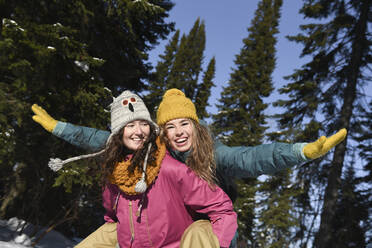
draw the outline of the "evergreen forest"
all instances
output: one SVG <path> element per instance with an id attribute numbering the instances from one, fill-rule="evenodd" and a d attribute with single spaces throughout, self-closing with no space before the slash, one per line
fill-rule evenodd
<path id="1" fill-rule="evenodd" d="M 273 70 L 280 65 L 276 63 L 276 47 L 283 2 L 288 0 L 259 0 L 252 19 L 246 23 L 246 33 L 239 53 L 235 55 L 234 66 L 217 99 L 216 113 L 209 112 L 212 89 L 215 85 L 216 58 L 205 59 L 207 25 L 202 18 L 190 21 L 193 25 L 189 32 L 183 33 L 168 18 L 175 4 L 170 0 L 78 0 L 72 1 L 62 0 L 44 1 L 0 0 L 0 219 L 19 218 L 36 225 L 59 231 L 68 237 L 85 237 L 104 223 L 101 193 L 100 160 L 90 159 L 73 162 L 56 173 L 47 168 L 50 157 L 68 158 L 90 152 L 65 142 L 49 133 L 32 120 L 31 105 L 37 102 L 57 120 L 109 131 L 111 99 L 127 89 L 139 94 L 144 100 L 154 118 L 157 107 L 165 91 L 171 88 L 181 89 L 195 104 L 199 118 L 207 121 L 214 137 L 229 146 L 254 146 L 271 142 L 312 142 L 321 135 L 330 136 L 342 128 L 349 130 L 346 139 L 324 156 L 273 175 L 256 178 L 232 179 L 229 195 L 233 200 L 238 217 L 239 232 L 238 247 L 295 247 L 304 248 L 347 247 L 364 248 L 371 247 L 372 238 L 372 94 L 365 89 L 372 83 L 372 0 L 303 0 L 300 12 L 306 23 L 299 27 L 301 32 L 287 37 L 287 41 L 301 45 L 301 57 L 309 58 L 285 78 L 286 85 L 278 87 L 273 80 Z M 155 65 L 149 61 L 149 54 L 161 41 L 167 42 Z M 273 102 L 266 102 L 276 89 L 283 97 Z M 280 108 L 274 115 L 266 115 L 268 106 Z M 269 129 L 268 120 L 275 120 L 277 131 Z M 35 242 L 43 238 L 35 235 Z"/>

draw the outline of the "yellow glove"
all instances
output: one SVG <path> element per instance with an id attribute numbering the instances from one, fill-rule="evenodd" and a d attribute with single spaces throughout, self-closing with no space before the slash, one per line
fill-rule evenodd
<path id="1" fill-rule="evenodd" d="M 343 128 L 335 134 L 327 138 L 327 137 L 323 136 L 314 142 L 308 144 L 304 146 L 303 151 L 304 155 L 308 158 L 311 159 L 315 159 L 325 154 L 332 148 L 344 140 L 348 131 L 344 128 Z"/>
<path id="2" fill-rule="evenodd" d="M 45 129 L 49 132 L 52 132 L 57 124 L 58 121 L 53 118 L 41 107 L 36 104 L 33 104 L 31 108 L 32 110 L 35 114 L 32 118 L 34 121 L 38 123 Z"/>

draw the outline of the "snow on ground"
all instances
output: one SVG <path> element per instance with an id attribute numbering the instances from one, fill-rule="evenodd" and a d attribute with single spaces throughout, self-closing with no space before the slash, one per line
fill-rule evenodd
<path id="1" fill-rule="evenodd" d="M 31 224 L 19 219 L 15 217 L 8 220 L 0 220 L 0 248 L 30 248 L 33 240 L 35 240 L 28 236 L 34 231 L 35 226 Z M 34 247 L 37 248 L 71 248 L 78 243 L 79 240 L 73 241 L 67 238 L 59 232 L 52 230 L 41 239 Z M 42 228 L 38 233 L 37 238 L 46 228 Z M 21 234 L 22 227 L 23 229 Z"/>

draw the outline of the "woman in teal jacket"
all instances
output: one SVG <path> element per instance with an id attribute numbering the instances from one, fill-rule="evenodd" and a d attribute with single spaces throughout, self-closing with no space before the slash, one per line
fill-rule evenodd
<path id="1" fill-rule="evenodd" d="M 323 155 L 345 138 L 347 130 L 343 129 L 336 134 L 328 138 L 323 136 L 313 143 L 299 143 L 291 144 L 278 142 L 250 147 L 248 146 L 229 147 L 216 140 L 214 143 L 214 149 L 216 168 L 216 172 L 218 179 L 218 184 L 230 197 L 233 202 L 236 197 L 236 193 L 234 180 L 238 178 L 256 177 L 263 174 L 272 174 L 281 170 L 292 167 Z M 87 127 L 78 126 L 68 123 L 58 121 L 54 119 L 43 109 L 37 105 L 33 105 L 32 109 L 35 114 L 32 118 L 44 127 L 49 132 L 76 146 L 93 151 L 101 150 L 105 145 L 110 132 Z M 170 149 L 171 155 L 178 160 L 185 163 L 190 151 L 182 152 Z M 181 116 L 184 114 L 184 109 L 179 108 L 173 103 L 165 109 L 168 111 L 180 112 Z M 166 92 L 173 91 L 179 91 L 175 89 L 171 89 Z M 166 103 L 163 98 L 162 105 Z M 159 110 L 158 112 L 158 123 L 159 121 Z"/>
<path id="2" fill-rule="evenodd" d="M 255 146 L 241 146 L 231 147 L 224 145 L 216 139 L 214 143 L 216 168 L 220 186 L 234 201 L 235 195 L 232 189 L 233 181 L 238 178 L 257 177 L 263 174 L 273 174 L 286 168 L 292 167 L 310 160 L 310 158 L 306 158 L 303 152 L 303 148 L 308 143 L 296 143 L 292 144 L 277 142 Z M 79 126 L 68 123 L 57 121 L 56 125 L 52 130 L 52 134 L 74 145 L 90 151 L 99 151 L 104 147 L 111 132 L 87 127 Z M 188 152 L 179 152 L 172 149 L 171 155 L 178 160 L 185 164 Z M 38 116 L 38 110 L 34 106 L 35 112 Z"/>
<path id="3" fill-rule="evenodd" d="M 269 144 L 264 144 L 256 146 L 244 146 L 230 147 L 223 144 L 216 139 L 214 143 L 216 167 L 216 171 L 219 181 L 219 185 L 230 197 L 233 202 L 236 197 L 235 185 L 233 181 L 238 178 L 257 177 L 263 174 L 273 174 L 286 168 L 303 163 L 309 160 L 302 151 L 306 143 L 296 143 L 292 144 L 277 142 Z M 68 123 L 57 121 L 55 126 L 52 130 L 52 134 L 74 145 L 90 151 L 100 151 L 105 145 L 110 133 L 109 131 L 99 130 L 94 128 L 79 126 Z M 188 153 L 171 150 L 171 155 L 178 160 L 185 163 Z M 40 114 L 44 110 L 34 104 L 33 109 L 37 116 L 45 116 L 46 112 Z"/>

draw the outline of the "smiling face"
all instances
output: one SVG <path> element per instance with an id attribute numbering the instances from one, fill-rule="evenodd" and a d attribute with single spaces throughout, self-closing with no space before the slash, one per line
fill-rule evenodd
<path id="1" fill-rule="evenodd" d="M 185 152 L 191 149 L 193 140 L 193 124 L 191 120 L 186 118 L 178 118 L 167 122 L 164 127 L 165 129 L 167 138 L 172 149 L 182 152 Z"/>
<path id="2" fill-rule="evenodd" d="M 130 122 L 124 127 L 123 132 L 123 142 L 125 146 L 129 149 L 133 151 L 135 151 L 141 148 L 144 143 L 148 138 L 150 134 L 150 126 L 148 122 L 144 120 L 137 120 Z"/>

